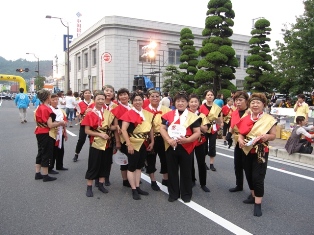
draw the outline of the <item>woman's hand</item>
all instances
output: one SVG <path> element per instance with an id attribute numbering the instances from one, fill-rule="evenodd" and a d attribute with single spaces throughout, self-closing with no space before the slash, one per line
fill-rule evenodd
<path id="1" fill-rule="evenodd" d="M 184 136 L 179 136 L 181 137 L 177 138 L 177 142 L 176 140 L 177 144 L 185 144 L 189 142 L 188 138 L 187 138 Z"/>
<path id="2" fill-rule="evenodd" d="M 241 135 L 239 135 L 238 141 L 240 149 L 241 148 L 245 147 L 246 142 L 244 141 L 244 137 Z"/>
<path id="3" fill-rule="evenodd" d="M 177 144 L 177 140 L 171 138 L 167 140 L 168 144 L 174 148 L 176 148 Z"/>
<path id="4" fill-rule="evenodd" d="M 134 149 L 132 145 L 133 144 L 129 144 L 127 145 L 128 149 L 128 153 L 130 154 L 134 154 Z"/>
<path id="5" fill-rule="evenodd" d="M 154 142 L 152 142 L 148 145 L 147 150 L 148 151 L 149 151 L 153 150 Z"/>
<path id="6" fill-rule="evenodd" d="M 121 149 L 121 142 L 116 142 L 116 146 L 115 144 L 116 149 Z"/>
<path id="7" fill-rule="evenodd" d="M 109 136 L 105 133 L 99 133 L 99 137 L 105 140 L 108 140 L 109 138 Z"/>

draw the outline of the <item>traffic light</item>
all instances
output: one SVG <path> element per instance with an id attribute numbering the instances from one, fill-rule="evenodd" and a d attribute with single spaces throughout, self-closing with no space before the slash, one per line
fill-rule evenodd
<path id="1" fill-rule="evenodd" d="M 18 72 L 22 73 L 23 71 L 23 69 L 16 69 L 16 72 Z"/>

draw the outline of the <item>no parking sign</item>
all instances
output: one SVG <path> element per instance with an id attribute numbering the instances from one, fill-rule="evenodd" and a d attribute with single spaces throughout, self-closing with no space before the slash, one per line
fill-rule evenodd
<path id="1" fill-rule="evenodd" d="M 105 52 L 103 55 L 103 59 L 106 63 L 110 63 L 112 60 L 112 56 L 109 52 Z"/>

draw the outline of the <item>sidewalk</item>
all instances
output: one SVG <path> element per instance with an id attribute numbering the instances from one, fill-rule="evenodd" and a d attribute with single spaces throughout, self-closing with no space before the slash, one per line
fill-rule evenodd
<path id="1" fill-rule="evenodd" d="M 275 141 L 270 141 L 269 145 L 270 147 L 270 154 L 271 156 L 279 158 L 297 162 L 313 165 L 314 165 L 314 152 L 313 150 L 312 154 L 306 154 L 296 153 L 289 155 L 284 147 L 286 143 L 287 140 L 277 139 L 273 140 Z M 219 143 L 223 144 L 223 140 L 221 139 L 217 139 L 217 143 Z"/>

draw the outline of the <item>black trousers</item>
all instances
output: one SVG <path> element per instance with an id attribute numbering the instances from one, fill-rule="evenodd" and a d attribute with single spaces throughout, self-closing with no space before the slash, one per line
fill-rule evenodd
<path id="1" fill-rule="evenodd" d="M 63 168 L 64 149 L 64 138 L 62 135 L 62 145 L 61 149 L 56 146 L 54 146 L 53 152 L 53 156 L 52 160 L 51 160 L 49 165 L 49 169 L 53 169 L 55 164 L 56 164 L 56 169 L 60 169 Z"/>
<path id="2" fill-rule="evenodd" d="M 225 123 L 224 121 L 223 132 L 223 136 L 226 136 L 227 132 L 228 133 L 230 126 L 231 122 L 230 124 L 230 120 L 229 123 Z"/>
<path id="3" fill-rule="evenodd" d="M 157 153 L 158 155 L 160 160 L 161 166 L 160 173 L 163 174 L 168 173 L 166 159 L 165 147 L 163 138 L 160 136 L 156 136 L 158 137 L 155 137 L 154 147 L 152 152 L 148 152 L 146 161 L 147 163 L 147 168 L 146 173 L 149 174 L 153 173 L 157 170 L 156 167 L 156 163 Z"/>
<path id="4" fill-rule="evenodd" d="M 147 153 L 145 144 L 143 143 L 139 151 L 134 150 L 134 154 L 127 154 L 128 158 L 128 171 L 133 172 L 136 170 L 140 169 L 145 166 L 144 165 L 146 159 Z"/>
<path id="5" fill-rule="evenodd" d="M 111 168 L 113 161 L 113 147 L 108 147 L 110 148 L 106 149 L 105 163 L 107 167 L 105 169 L 105 178 L 109 178 L 111 172 Z"/>
<path id="6" fill-rule="evenodd" d="M 38 164 L 42 166 L 43 167 L 49 167 L 49 163 L 53 157 L 54 139 L 50 137 L 48 133 L 43 133 L 45 134 L 36 134 L 37 144 L 38 148 L 38 152 L 36 158 L 36 164 Z"/>
<path id="7" fill-rule="evenodd" d="M 199 176 L 200 185 L 203 186 L 207 185 L 206 184 L 207 170 L 206 171 L 205 156 L 206 156 L 205 152 L 206 142 L 204 142 L 204 143 L 200 145 L 195 147 L 194 151 L 198 166 Z M 196 181 L 195 174 L 194 159 L 194 155 L 192 158 L 192 181 Z"/>
<path id="8" fill-rule="evenodd" d="M 257 153 L 253 154 L 249 153 L 245 158 L 245 160 L 244 167 L 246 176 L 250 190 L 254 190 L 255 196 L 258 197 L 263 197 L 264 193 L 264 181 L 266 174 L 268 159 L 268 154 L 270 153 L 265 153 L 265 163 L 259 163 L 257 160 Z"/>
<path id="9" fill-rule="evenodd" d="M 110 148 L 106 149 L 105 151 L 97 149 L 91 146 L 90 145 L 89 153 L 88 164 L 88 168 L 85 177 L 85 179 L 92 180 L 97 179 L 102 177 L 106 177 L 106 172 L 110 172 L 111 164 L 110 159 L 107 157 L 112 153 Z"/>
<path id="10" fill-rule="evenodd" d="M 236 185 L 239 187 L 243 188 L 243 181 L 244 175 L 243 173 L 244 169 L 244 165 L 245 155 L 242 149 L 239 148 L 239 144 L 238 141 L 234 149 L 234 168 L 236 179 Z"/>
<path id="11" fill-rule="evenodd" d="M 76 154 L 79 154 L 80 153 L 82 148 L 85 143 L 87 135 L 85 132 L 85 126 L 81 126 L 80 124 L 79 135 L 79 137 L 77 143 L 75 151 Z"/>
<path id="12" fill-rule="evenodd" d="M 206 134 L 207 147 L 206 145 L 205 149 L 205 154 L 211 157 L 215 157 L 216 155 L 216 139 L 217 141 L 218 132 L 213 133 L 215 134 L 207 133 Z"/>
<path id="13" fill-rule="evenodd" d="M 124 144 L 121 144 L 121 148 L 120 151 L 126 155 L 128 154 L 128 152 L 127 148 L 126 143 L 122 143 Z M 126 165 L 120 165 L 120 171 L 127 171 L 128 169 L 128 164 Z"/>
<path id="14" fill-rule="evenodd" d="M 177 199 L 181 197 L 184 200 L 190 200 L 192 196 L 192 176 L 191 172 L 193 153 L 189 154 L 186 151 L 181 145 L 178 145 L 174 151 L 171 146 L 167 149 L 166 153 L 166 157 L 168 170 L 168 187 L 169 197 L 173 199 Z"/>

